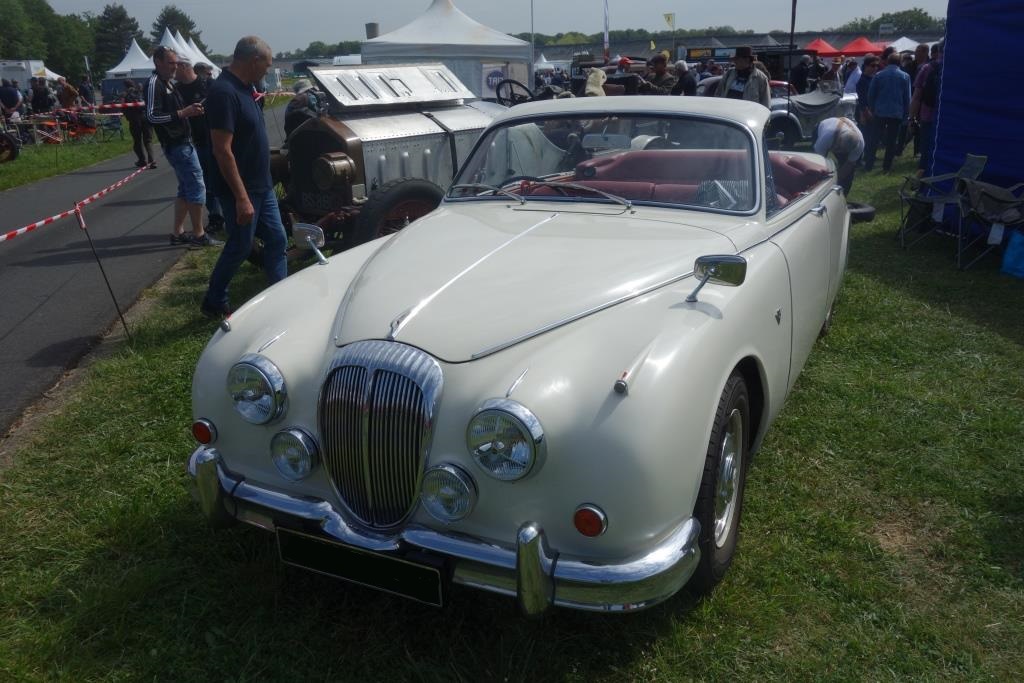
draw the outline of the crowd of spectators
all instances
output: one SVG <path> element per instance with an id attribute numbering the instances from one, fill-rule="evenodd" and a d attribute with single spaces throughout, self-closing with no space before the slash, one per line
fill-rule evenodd
<path id="1" fill-rule="evenodd" d="M 45 77 L 31 77 L 28 83 L 24 86 L 17 80 L 4 79 L 0 85 L 0 100 L 5 121 L 16 122 L 34 114 L 49 114 L 58 108 L 71 109 L 81 106 L 87 106 L 95 103 L 95 88 L 87 75 L 77 87 L 62 77 L 50 81 Z"/>

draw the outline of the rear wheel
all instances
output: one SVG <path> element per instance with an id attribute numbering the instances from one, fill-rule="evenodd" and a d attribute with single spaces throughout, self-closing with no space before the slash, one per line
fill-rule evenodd
<path id="1" fill-rule="evenodd" d="M 360 210 L 356 223 L 354 243 L 346 246 L 353 246 L 398 232 L 408 224 L 434 210 L 443 198 L 443 190 L 437 185 L 425 179 L 401 178 L 386 183 L 372 193 Z"/>
<path id="2" fill-rule="evenodd" d="M 703 476 L 694 513 L 701 525 L 699 542 L 701 557 L 691 582 L 699 592 L 708 592 L 723 578 L 731 563 L 736 550 L 749 455 L 748 447 L 749 441 L 750 409 L 748 390 L 741 374 L 735 370 L 727 382 L 720 398 L 707 451 Z"/>

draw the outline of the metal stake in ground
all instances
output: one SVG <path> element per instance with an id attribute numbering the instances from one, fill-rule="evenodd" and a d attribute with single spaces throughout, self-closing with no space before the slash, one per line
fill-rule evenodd
<path id="1" fill-rule="evenodd" d="M 122 324 L 127 338 L 130 344 L 133 342 L 125 319 L 117 301 L 99 255 L 89 234 L 83 214 L 79 205 L 75 205 L 75 214 L 81 229 L 85 233 L 91 249 L 98 265 Z"/>

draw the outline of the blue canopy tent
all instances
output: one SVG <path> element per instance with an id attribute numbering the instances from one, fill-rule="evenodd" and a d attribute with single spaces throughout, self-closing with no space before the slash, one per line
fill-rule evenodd
<path id="1" fill-rule="evenodd" d="M 936 132 L 936 145 L 933 166 L 925 175 L 935 175 L 956 171 L 964 163 L 965 153 L 985 155 L 989 158 L 981 179 L 1002 186 L 1009 186 L 1024 181 L 1024 84 L 1017 52 L 1024 29 L 1024 3 L 1019 0 L 950 0 L 948 5 L 945 49 Z M 980 49 L 993 58 L 979 62 Z"/>

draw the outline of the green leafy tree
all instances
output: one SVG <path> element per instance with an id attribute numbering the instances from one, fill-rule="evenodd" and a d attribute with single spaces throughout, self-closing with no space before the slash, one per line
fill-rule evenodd
<path id="1" fill-rule="evenodd" d="M 0 31 L 0 56 L 9 59 L 45 59 L 47 55 L 47 44 L 41 25 L 36 17 L 27 12 L 21 0 L 0 0 L 0 16 L 2 20 L 3 27 Z"/>
<path id="2" fill-rule="evenodd" d="M 88 18 L 73 14 L 67 15 L 55 15 L 48 20 L 47 37 L 49 44 L 47 62 L 48 67 L 76 82 L 85 74 L 85 56 L 90 58 L 90 71 L 99 75 L 101 73 L 92 62 L 95 41 L 94 34 Z"/>
<path id="3" fill-rule="evenodd" d="M 207 53 L 209 49 L 201 39 L 201 31 L 197 30 L 195 22 L 189 15 L 174 5 L 166 5 L 162 10 L 152 25 L 151 36 L 154 44 L 158 44 L 162 38 L 166 28 L 170 28 L 172 33 L 180 33 L 187 39 L 191 38 L 203 53 Z"/>
<path id="4" fill-rule="evenodd" d="M 133 39 L 141 41 L 143 36 L 136 19 L 130 16 L 122 5 L 118 4 L 105 5 L 101 14 L 93 18 L 91 22 L 95 38 L 94 57 L 94 69 L 98 72 L 107 70 L 120 62 Z"/>
<path id="5" fill-rule="evenodd" d="M 876 34 L 881 24 L 891 24 L 896 34 L 903 34 L 913 32 L 943 32 L 945 28 L 945 19 L 933 17 L 924 10 L 916 7 L 911 9 L 896 12 L 884 13 L 878 18 L 871 16 L 855 19 L 840 26 L 825 30 L 840 32 L 851 32 L 871 34 Z"/>

